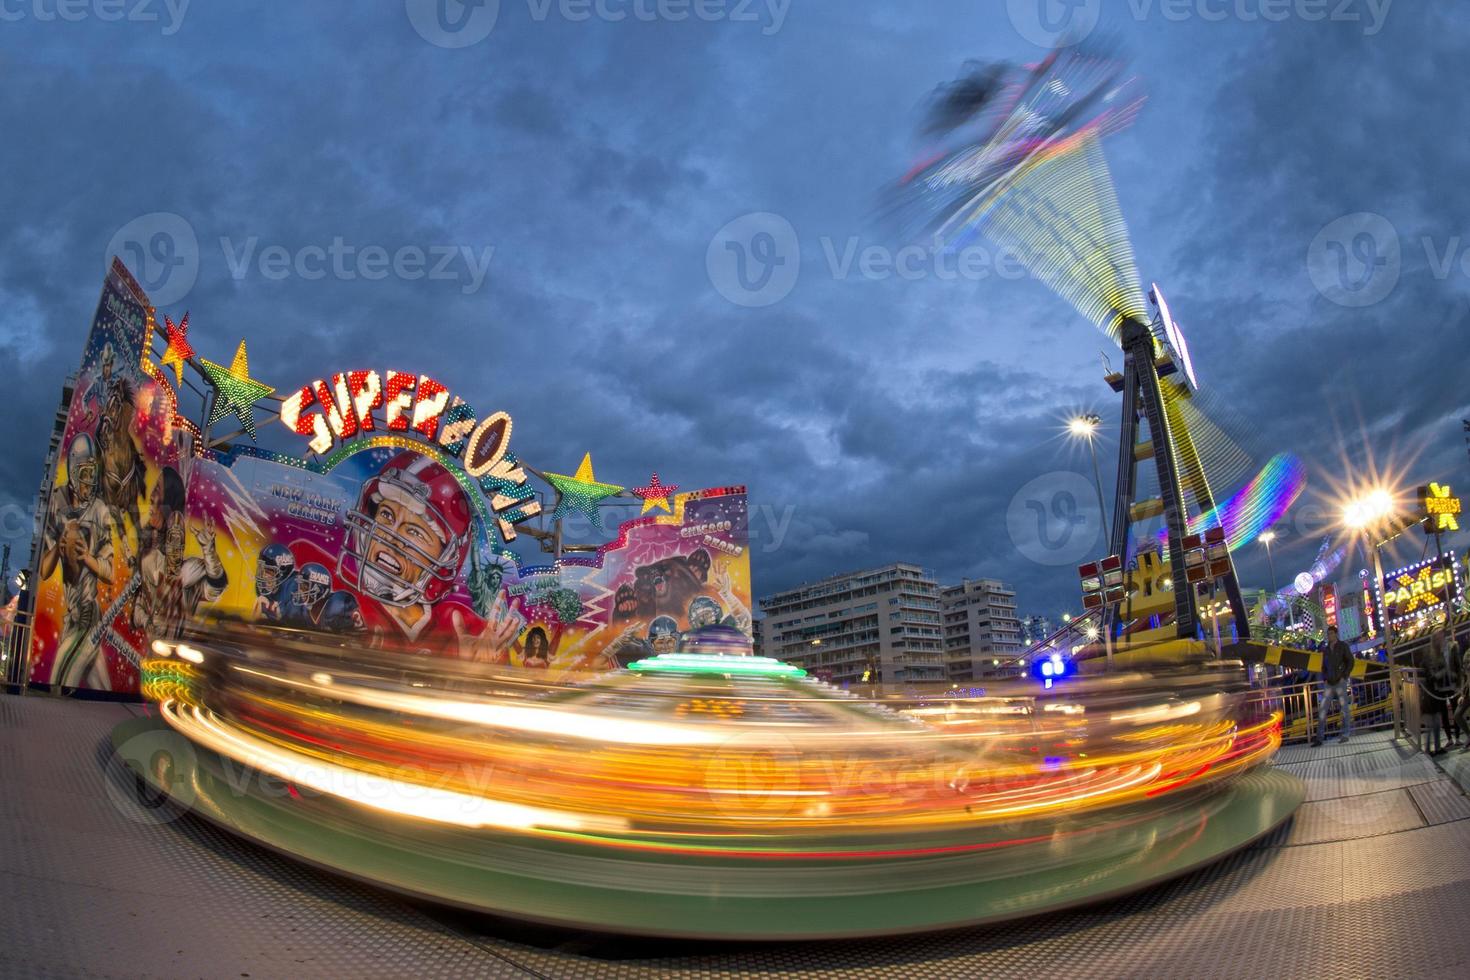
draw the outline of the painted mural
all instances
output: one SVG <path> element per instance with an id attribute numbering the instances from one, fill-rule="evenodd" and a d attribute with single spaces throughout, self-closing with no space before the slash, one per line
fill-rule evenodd
<path id="1" fill-rule="evenodd" d="M 61 441 L 55 479 L 46 502 L 35 559 L 36 600 L 30 678 L 39 683 L 104 691 L 135 691 L 147 617 L 136 613 L 146 602 L 162 609 L 164 554 L 180 555 L 184 488 L 178 473 L 178 445 L 167 405 L 141 363 L 152 321 L 147 297 L 121 264 L 115 261 L 109 271 L 87 341 Z"/>
<path id="2" fill-rule="evenodd" d="M 279 422 L 265 431 L 286 449 L 266 449 L 256 440 L 257 406 L 275 390 L 252 377 L 243 341 L 228 367 L 197 356 L 188 337 L 188 318 L 157 328 L 147 301 L 116 262 L 88 346 L 66 436 L 69 456 L 59 468 L 39 568 L 44 582 L 32 659 L 32 680 L 72 688 L 135 691 L 139 654 L 154 640 L 175 640 L 224 619 L 270 630 L 319 633 L 342 645 L 559 672 L 615 669 L 650 655 L 690 648 L 749 653 L 752 628 L 746 492 L 737 486 L 682 493 L 653 477 L 647 486 L 630 489 L 595 478 L 589 453 L 572 476 L 527 468 L 510 448 L 512 421 L 504 411 L 482 416 L 431 376 L 394 371 L 341 371 L 277 398 Z M 181 381 L 188 365 L 214 387 L 207 419 L 182 416 L 165 366 Z M 609 541 L 556 556 L 540 554 L 539 541 L 562 538 L 563 518 L 576 515 Z M 642 510 L 609 535 L 601 532 L 604 508 L 619 501 Z"/>

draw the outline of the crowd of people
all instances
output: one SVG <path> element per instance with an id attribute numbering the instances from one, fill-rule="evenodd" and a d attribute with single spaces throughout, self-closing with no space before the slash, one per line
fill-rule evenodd
<path id="1" fill-rule="evenodd" d="M 1417 648 L 1406 665 L 1416 668 L 1419 705 L 1424 730 L 1425 750 L 1429 755 L 1442 755 L 1459 745 L 1461 752 L 1470 752 L 1470 643 L 1455 637 L 1446 626 L 1430 634 L 1428 641 Z M 1355 661 L 1366 655 L 1355 655 L 1350 646 L 1339 638 L 1337 628 L 1329 627 L 1325 641 L 1312 645 L 1322 653 L 1320 694 L 1317 700 L 1318 725 L 1311 744 L 1317 747 L 1323 743 L 1329 716 L 1335 710 L 1341 714 L 1339 741 L 1348 741 L 1353 727 L 1351 679 Z M 1365 658 L 1374 659 L 1377 651 L 1369 651 Z"/>
<path id="2" fill-rule="evenodd" d="M 1414 659 L 1414 666 L 1418 669 L 1421 716 L 1427 724 L 1425 747 L 1430 755 L 1441 755 L 1460 743 L 1462 736 L 1466 741 L 1460 752 L 1470 752 L 1470 728 L 1467 724 L 1467 713 L 1470 709 L 1470 649 L 1466 649 L 1452 636 L 1446 627 L 1432 633 L 1429 643 L 1419 649 Z"/>

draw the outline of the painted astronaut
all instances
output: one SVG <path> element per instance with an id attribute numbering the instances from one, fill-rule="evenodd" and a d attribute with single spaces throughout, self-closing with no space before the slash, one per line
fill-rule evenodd
<path id="1" fill-rule="evenodd" d="M 100 645 L 91 639 L 101 617 L 100 585 L 111 582 L 113 571 L 113 549 L 111 512 L 97 494 L 100 468 L 96 444 L 90 435 L 83 433 L 74 438 L 67 455 L 67 486 L 53 495 L 45 524 L 39 568 L 41 580 L 48 580 L 60 567 L 63 586 L 63 619 L 51 676 L 52 685 L 110 690 L 112 686 Z"/>

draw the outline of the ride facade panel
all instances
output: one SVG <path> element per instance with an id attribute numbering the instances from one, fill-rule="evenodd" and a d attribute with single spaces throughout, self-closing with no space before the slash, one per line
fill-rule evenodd
<path id="1" fill-rule="evenodd" d="M 140 663 L 154 641 L 177 641 L 192 627 L 225 620 L 334 637 L 338 644 L 562 671 L 609 669 L 669 648 L 705 628 L 733 628 L 750 641 L 752 607 L 745 489 L 736 485 L 683 493 L 656 480 L 633 490 L 595 480 L 589 455 L 574 475 L 543 473 L 523 465 L 511 448 L 512 419 L 503 411 L 482 417 L 428 374 L 347 370 L 280 396 L 251 376 L 244 341 L 227 367 L 197 356 L 188 338 L 188 318 L 159 326 L 149 299 L 120 261 L 113 260 L 86 346 L 35 548 L 35 622 L 30 651 L 30 681 L 59 688 L 137 693 Z M 562 521 L 577 514 L 601 532 L 603 511 L 622 504 L 638 513 L 602 542 L 565 543 Z M 208 397 L 196 420 L 181 409 L 186 367 L 197 371 Z M 268 432 L 283 452 L 257 443 L 256 413 L 274 410 L 280 419 Z M 240 428 L 221 438 L 211 432 L 227 418 Z"/>

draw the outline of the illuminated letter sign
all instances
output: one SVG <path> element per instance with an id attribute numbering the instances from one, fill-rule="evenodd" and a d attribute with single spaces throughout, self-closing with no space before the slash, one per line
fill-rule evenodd
<path id="1" fill-rule="evenodd" d="M 386 426 L 389 430 L 400 431 L 408 429 L 408 415 L 411 411 L 417 376 L 389 370 L 387 374 L 387 379 L 384 397 Z"/>
<path id="2" fill-rule="evenodd" d="M 1325 583 L 1322 587 L 1322 605 L 1325 613 L 1328 626 L 1339 626 L 1339 613 L 1338 602 L 1335 585 Z"/>
<path id="3" fill-rule="evenodd" d="M 1459 530 L 1458 517 L 1461 512 L 1462 504 L 1460 499 L 1453 495 L 1450 486 L 1431 483 L 1419 488 L 1419 495 L 1426 517 L 1424 524 L 1425 532 L 1432 533 Z"/>
<path id="4" fill-rule="evenodd" d="M 1429 559 L 1385 575 L 1379 599 L 1379 610 L 1384 621 L 1396 626 L 1444 606 L 1447 600 L 1460 594 L 1460 583 L 1457 573 L 1458 563 L 1452 551 L 1443 556 Z"/>
<path id="5" fill-rule="evenodd" d="M 510 415 L 500 411 L 480 420 L 472 408 L 433 378 L 396 371 L 355 371 L 332 374 L 330 383 L 322 379 L 305 386 L 284 400 L 280 415 L 282 423 L 296 434 L 309 437 L 308 445 L 317 455 L 325 455 L 336 441 L 346 442 L 360 433 L 372 433 L 381 429 L 403 433 L 412 431 L 450 457 L 462 459 L 465 472 L 477 481 L 489 501 L 502 536 L 507 542 L 516 538 L 514 525 L 540 513 L 540 504 L 528 486 L 526 473 L 508 447 L 512 428 Z M 373 412 L 382 409 L 381 424 Z"/>

